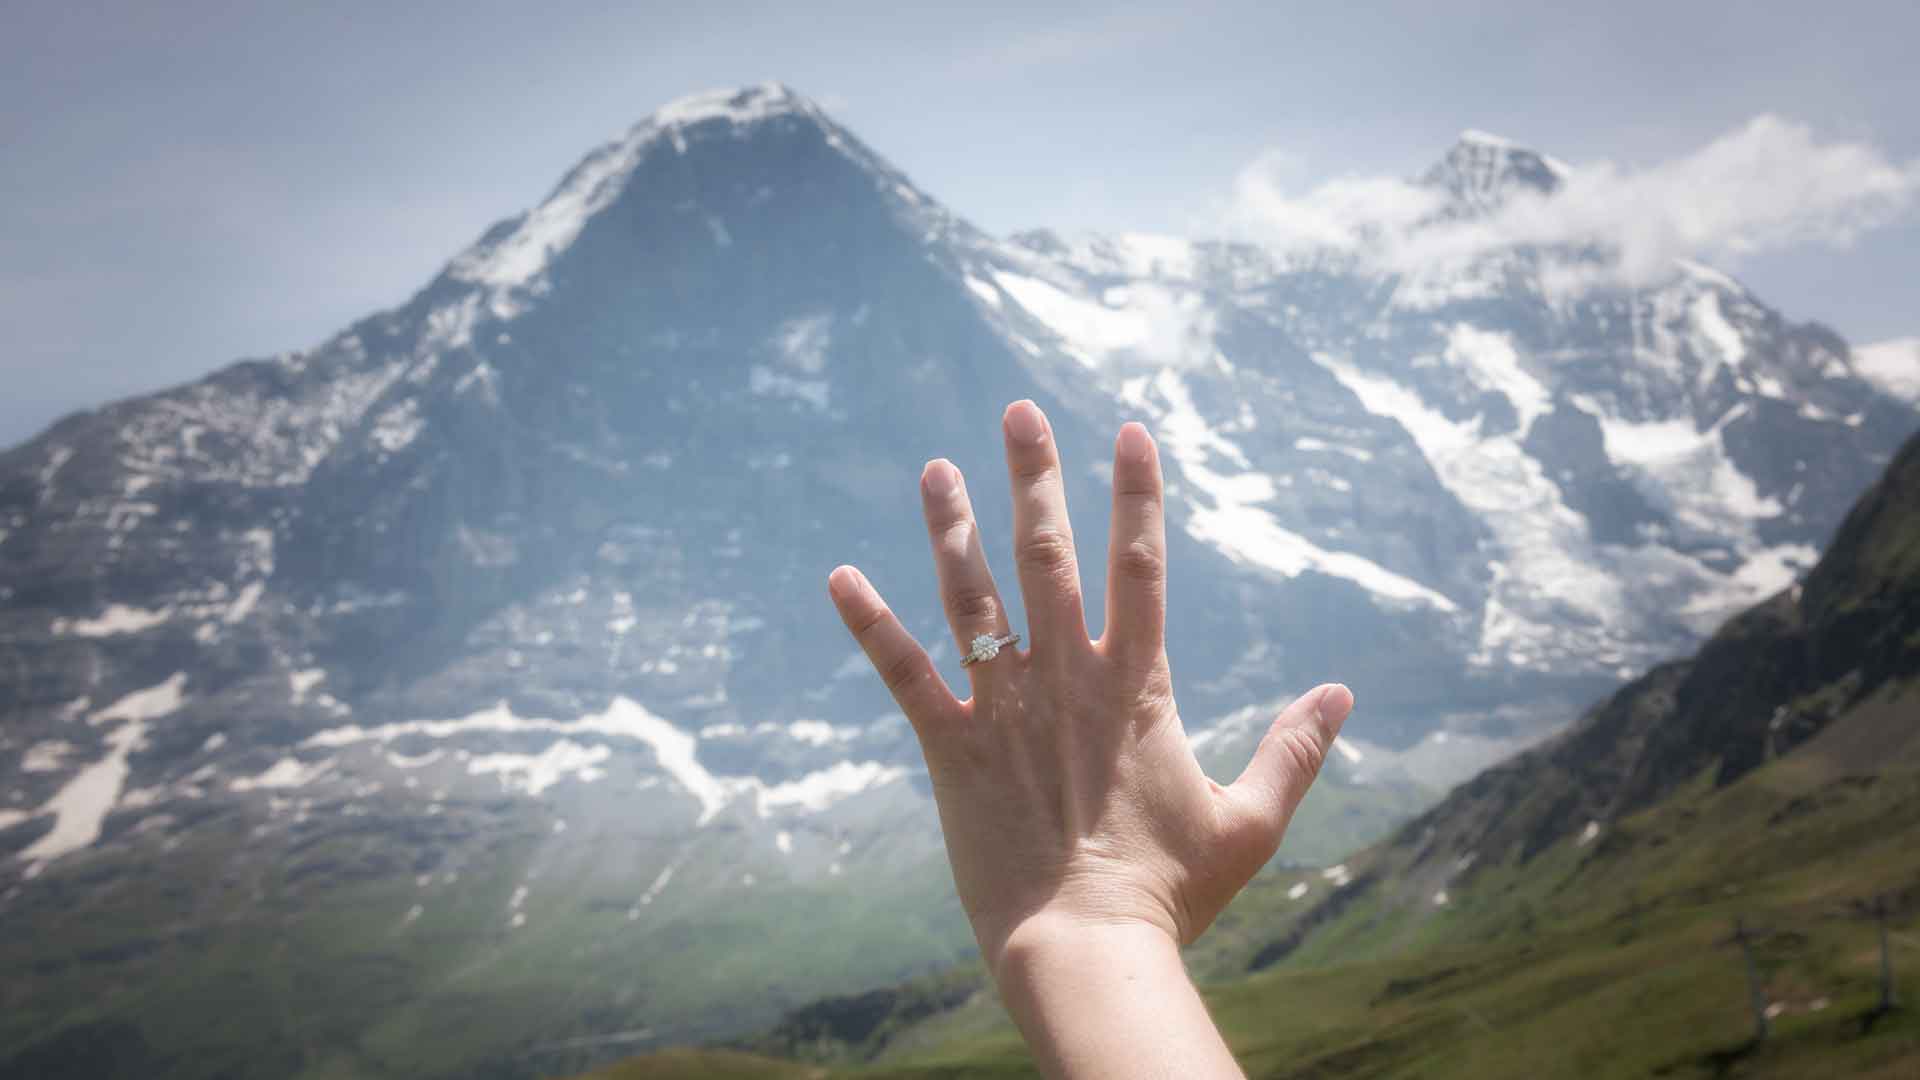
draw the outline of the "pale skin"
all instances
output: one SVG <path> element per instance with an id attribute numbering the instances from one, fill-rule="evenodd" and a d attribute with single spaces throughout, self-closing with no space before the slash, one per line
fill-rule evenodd
<path id="1" fill-rule="evenodd" d="M 1354 702 L 1346 687 L 1328 683 L 1303 694 L 1277 716 L 1240 778 L 1224 787 L 1202 772 L 1178 716 L 1165 649 L 1166 550 L 1161 469 L 1156 446 L 1144 426 L 1128 423 L 1116 437 L 1105 634 L 1089 640 L 1058 452 L 1048 420 L 1031 401 L 1007 408 L 1003 428 L 1014 512 L 1013 552 L 1029 622 L 1027 646 L 966 667 L 971 696 L 960 701 L 866 577 L 849 565 L 834 570 L 827 585 L 838 611 L 914 727 L 927 764 L 959 897 L 1003 1000 L 1050 1077 L 1241 1077 L 1241 1072 L 1185 971 L 1178 949 L 1196 939 L 1274 852 Z M 1007 616 L 988 566 L 964 480 L 951 462 L 937 458 L 922 471 L 921 493 L 944 610 L 963 655 L 978 634 L 1006 635 Z"/>

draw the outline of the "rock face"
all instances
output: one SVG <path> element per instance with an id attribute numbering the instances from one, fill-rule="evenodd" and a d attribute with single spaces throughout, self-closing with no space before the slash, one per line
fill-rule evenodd
<path id="1" fill-rule="evenodd" d="M 1146 236 L 993 238 L 952 215 L 801 96 L 774 85 L 681 100 L 586 157 L 539 208 L 495 226 L 404 306 L 369 317 L 313 350 L 234 365 L 197 383 L 70 417 L 0 457 L 0 897 L 8 971 L 0 1055 L 36 1045 L 80 1015 L 130 1018 L 156 1073 L 292 1075 L 348 1062 L 364 1073 L 470 1075 L 476 1061 L 533 1075 L 600 1039 L 684 1038 L 744 1028 L 797 1001 L 927 970 L 966 952 L 911 734 L 836 623 L 822 585 L 832 565 L 858 561 L 959 680 L 933 597 L 914 494 L 921 461 L 945 454 L 969 473 L 988 535 L 1006 535 L 995 422 L 1006 401 L 1033 396 L 1056 421 L 1089 566 L 1103 549 L 1109 437 L 1123 419 L 1145 419 L 1161 438 L 1169 468 L 1173 660 L 1190 729 L 1330 676 L 1354 684 L 1364 705 L 1334 783 L 1383 782 L 1364 753 L 1421 767 L 1449 737 L 1495 750 L 1541 734 L 1582 699 L 1696 642 L 1726 615 L 1792 583 L 1917 418 L 1913 408 L 1855 372 L 1846 343 L 1819 327 L 1792 324 L 1723 274 L 1684 264 L 1656 287 L 1563 294 L 1551 286 L 1557 252 L 1517 248 L 1421 273 L 1381 274 L 1336 255 L 1280 259 L 1248 246 Z M 1518 191 L 1549 198 L 1566 165 L 1472 133 L 1424 178 L 1453 218 L 1481 213 Z M 191 1039 L 163 1026 L 169 993 L 231 1018 Z M 455 1042 L 428 1033 L 479 1014 L 490 1022 Z M 1103 581 L 1085 581 L 1097 631 Z"/>
<path id="2" fill-rule="evenodd" d="M 1750 829 L 1759 835 L 1848 785 L 1872 787 L 1878 765 L 1912 758 L 1913 706 L 1920 693 L 1920 435 L 1914 436 L 1847 516 L 1824 554 L 1803 581 L 1732 618 L 1693 655 L 1659 665 L 1595 706 L 1561 734 L 1479 774 L 1355 861 L 1355 884 L 1322 902 L 1266 958 L 1282 956 L 1360 900 L 1401 909 L 1432 909 L 1427 897 L 1460 893 L 1486 871 L 1510 875 L 1557 845 L 1589 848 L 1595 857 L 1618 854 L 1637 844 L 1657 847 L 1673 839 L 1643 824 L 1635 838 L 1617 831 L 1631 815 L 1693 790 L 1725 788 L 1763 766 L 1812 742 L 1828 764 L 1808 773 L 1829 790 L 1791 802 Z"/>

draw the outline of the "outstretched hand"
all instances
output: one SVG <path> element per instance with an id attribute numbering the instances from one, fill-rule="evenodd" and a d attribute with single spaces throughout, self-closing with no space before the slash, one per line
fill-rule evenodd
<path id="1" fill-rule="evenodd" d="M 1137 422 L 1122 427 L 1115 444 L 1105 634 L 1089 641 L 1061 463 L 1052 430 L 1038 406 L 1023 400 L 1006 409 L 1003 426 L 1014 513 L 1013 552 L 1029 622 L 1030 645 L 966 667 L 972 694 L 959 701 L 865 576 L 848 565 L 833 571 L 828 586 L 839 612 L 913 725 L 925 755 L 960 899 L 991 969 L 999 976 L 1010 949 L 1043 944 L 1085 927 L 1146 927 L 1182 945 L 1194 940 L 1271 856 L 1353 705 L 1344 685 L 1320 685 L 1279 713 L 1242 775 L 1228 787 L 1210 781 L 1197 762 L 1177 712 L 1164 644 L 1166 565 L 1162 476 L 1155 442 Z M 938 458 L 922 471 L 921 494 L 945 611 L 963 656 L 977 636 L 1009 633 L 1006 611 L 988 567 L 964 479 L 950 462 Z"/>

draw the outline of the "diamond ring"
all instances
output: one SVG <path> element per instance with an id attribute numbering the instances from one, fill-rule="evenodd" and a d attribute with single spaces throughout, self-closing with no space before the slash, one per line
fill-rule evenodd
<path id="1" fill-rule="evenodd" d="M 1010 633 L 997 638 L 989 634 L 978 634 L 972 641 L 969 653 L 961 658 L 962 667 L 993 659 L 998 655 L 1002 647 L 1017 644 L 1021 638 L 1018 634 Z"/>

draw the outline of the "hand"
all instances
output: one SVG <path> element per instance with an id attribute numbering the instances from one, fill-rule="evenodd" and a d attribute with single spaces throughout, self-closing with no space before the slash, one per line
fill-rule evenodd
<path id="1" fill-rule="evenodd" d="M 871 584 L 854 567 L 841 566 L 829 577 L 829 590 L 841 615 L 913 725 L 923 749 L 960 898 L 995 977 L 1011 947 L 1055 941 L 1079 928 L 1151 928 L 1180 945 L 1192 942 L 1273 854 L 1354 701 L 1345 686 L 1325 685 L 1306 693 L 1280 713 L 1239 780 L 1224 788 L 1203 775 L 1176 712 L 1164 642 L 1166 563 L 1161 472 L 1155 443 L 1141 424 L 1126 424 L 1116 438 L 1106 631 L 1098 642 L 1088 640 L 1061 464 L 1050 426 L 1035 404 L 1023 400 L 1007 408 L 1002 424 L 1014 506 L 1014 553 L 1029 622 L 1030 646 L 967 667 L 972 696 L 958 701 Z M 989 570 L 963 478 L 942 458 L 926 464 L 920 484 L 943 605 L 963 655 L 977 634 L 1006 635 L 1007 614 Z"/>

